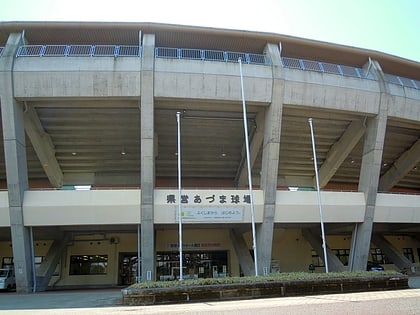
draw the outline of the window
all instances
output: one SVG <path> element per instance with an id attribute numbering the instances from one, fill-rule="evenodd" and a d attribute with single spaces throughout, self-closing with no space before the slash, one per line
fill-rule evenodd
<path id="1" fill-rule="evenodd" d="M 190 251 L 183 252 L 183 279 L 192 278 L 201 278 L 220 277 L 224 277 L 228 275 L 228 255 L 227 251 L 204 251 L 200 252 Z M 180 273 L 179 270 L 179 252 L 158 252 L 156 256 L 157 268 L 157 276 L 159 280 L 173 280 L 178 278 Z"/>
<path id="2" fill-rule="evenodd" d="M 413 250 L 412 248 L 403 248 L 403 252 L 404 256 L 408 259 L 413 263 L 415 262 Z"/>
<path id="3" fill-rule="evenodd" d="M 333 251 L 335 254 L 340 260 L 342 262 L 344 266 L 346 266 L 348 265 L 350 249 L 334 249 Z"/>
<path id="4" fill-rule="evenodd" d="M 374 263 L 383 264 L 393 264 L 381 250 L 380 248 L 373 248 L 371 251 L 372 260 Z"/>
<path id="5" fill-rule="evenodd" d="M 2 264 L 2 268 L 13 269 L 14 266 L 13 257 L 3 257 Z"/>
<path id="6" fill-rule="evenodd" d="M 324 263 L 323 259 L 317 254 L 315 250 L 312 250 L 312 265 L 315 267 L 323 267 L 325 266 Z"/>
<path id="7" fill-rule="evenodd" d="M 70 256 L 70 266 L 69 275 L 92 275 L 107 274 L 108 256 L 106 255 L 79 255 L 75 256 Z"/>

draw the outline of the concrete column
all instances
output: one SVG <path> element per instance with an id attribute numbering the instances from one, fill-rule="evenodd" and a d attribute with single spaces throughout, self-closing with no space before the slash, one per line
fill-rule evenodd
<path id="1" fill-rule="evenodd" d="M 155 253 L 154 220 L 154 193 L 155 171 L 154 136 L 154 59 L 155 35 L 146 34 L 143 36 L 142 49 L 141 91 L 140 117 L 141 116 L 141 178 L 141 237 L 142 281 L 155 280 Z"/>
<path id="2" fill-rule="evenodd" d="M 364 192 L 366 203 L 365 214 L 363 223 L 356 225 L 353 232 L 352 243 L 349 266 L 349 271 L 361 270 L 365 270 L 368 262 L 372 234 L 374 213 L 382 160 L 383 151 L 387 120 L 388 106 L 392 104 L 392 98 L 387 91 L 387 87 L 383 78 L 383 73 L 378 62 L 373 62 L 373 70 L 379 78 L 379 83 L 381 91 L 380 96 L 379 113 L 374 117 L 367 118 L 367 127 L 365 135 L 362 163 L 359 180 L 359 191 Z"/>
<path id="3" fill-rule="evenodd" d="M 270 273 L 274 225 L 277 184 L 279 158 L 281 126 L 283 105 L 284 86 L 284 82 L 281 78 L 281 72 L 282 68 L 279 47 L 273 44 L 266 45 L 266 52 L 270 57 L 272 62 L 273 76 L 272 102 L 265 112 L 265 124 L 263 146 L 262 167 L 260 185 L 264 192 L 264 211 L 262 224 L 257 226 L 257 251 L 259 275 L 262 275 L 265 269 Z"/>
<path id="4" fill-rule="evenodd" d="M 9 206 L 14 265 L 15 268 L 17 293 L 26 293 L 31 292 L 32 282 L 32 261 L 29 228 L 24 226 L 23 209 L 24 192 L 28 189 L 28 180 L 25 141 L 25 134 L 23 112 L 23 106 L 14 99 L 13 84 L 13 68 L 14 60 L 18 46 L 23 42 L 21 34 L 10 34 L 0 62 L 0 96 L 6 169 L 9 202 Z"/>

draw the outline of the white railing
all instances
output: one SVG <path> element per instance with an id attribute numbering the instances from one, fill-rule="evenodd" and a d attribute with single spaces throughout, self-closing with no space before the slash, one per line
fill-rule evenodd
<path id="1" fill-rule="evenodd" d="M 251 64 L 255 64 L 270 65 L 271 63 L 269 58 L 267 55 L 250 53 L 213 50 L 199 49 L 181 48 L 159 47 L 155 47 L 155 58 L 180 59 L 189 59 L 198 60 L 215 61 L 234 62 L 238 62 L 239 57 L 243 63 Z"/>
<path id="2" fill-rule="evenodd" d="M 378 80 L 372 71 L 368 72 L 364 69 L 350 66 L 334 64 L 323 62 L 286 57 L 282 57 L 282 62 L 284 67 L 289 68 L 327 73 L 335 74 L 339 75 L 355 77 L 366 79 Z"/>
<path id="3" fill-rule="evenodd" d="M 117 45 L 24 45 L 19 47 L 16 56 L 19 57 L 81 57 L 117 57 L 121 56 L 128 57 L 141 57 L 141 46 Z"/>

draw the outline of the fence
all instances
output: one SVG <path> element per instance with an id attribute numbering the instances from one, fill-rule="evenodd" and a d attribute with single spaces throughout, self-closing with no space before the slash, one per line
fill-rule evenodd
<path id="1" fill-rule="evenodd" d="M 270 60 L 268 56 L 263 54 L 258 54 L 238 52 L 215 50 L 181 48 L 155 47 L 155 58 L 180 59 L 187 59 L 200 60 L 213 61 L 234 62 L 238 62 L 239 57 L 243 63 L 252 64 L 269 65 L 271 64 Z"/>
<path id="2" fill-rule="evenodd" d="M 84 57 L 88 56 L 103 57 L 109 57 L 111 56 L 116 57 L 120 56 L 137 57 L 141 56 L 141 46 L 115 45 L 25 45 L 19 47 L 16 56 L 19 57 L 46 57 L 50 56 L 59 57 Z"/>
<path id="3" fill-rule="evenodd" d="M 17 52 L 16 57 L 46 57 L 50 56 L 59 57 L 109 57 L 111 56 L 116 57 L 120 56 L 129 57 L 140 57 L 142 50 L 141 46 L 119 45 L 24 45 L 19 47 Z M 155 58 L 200 60 L 213 61 L 237 62 L 240 57 L 242 62 L 248 64 L 271 65 L 270 59 L 267 55 L 250 53 L 215 50 L 182 48 L 155 47 Z M 372 70 L 368 72 L 362 68 L 316 61 L 286 57 L 282 57 L 283 67 L 303 70 L 321 72 L 373 80 L 378 80 Z M 385 81 L 389 83 L 420 90 L 420 81 L 385 73 L 384 75 Z M 0 58 L 4 50 L 4 47 L 0 47 Z"/>
<path id="4" fill-rule="evenodd" d="M 296 58 L 282 57 L 282 62 L 284 67 L 305 70 L 321 72 L 361 78 L 374 80 L 378 80 L 372 71 L 368 73 L 365 69 L 349 66 L 328 63 L 309 60 L 298 59 Z"/>

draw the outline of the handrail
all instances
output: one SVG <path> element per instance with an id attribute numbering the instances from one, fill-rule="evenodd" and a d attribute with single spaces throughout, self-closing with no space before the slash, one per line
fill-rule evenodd
<path id="1" fill-rule="evenodd" d="M 282 62 L 284 67 L 289 68 L 311 71 L 314 71 L 342 75 L 374 80 L 378 80 L 373 72 L 367 73 L 366 69 L 354 67 L 309 60 L 300 59 L 287 57 L 282 57 Z M 395 75 L 384 73 L 384 77 L 386 82 L 406 87 L 414 88 L 420 90 L 420 81 Z"/>
<path id="2" fill-rule="evenodd" d="M 400 86 L 414 88 L 420 90 L 420 81 L 418 80 L 411 79 L 391 74 L 384 73 L 384 77 L 386 82 L 393 84 L 400 85 Z"/>
<path id="3" fill-rule="evenodd" d="M 364 69 L 350 66 L 334 64 L 330 63 L 316 61 L 312 60 L 308 60 L 286 57 L 282 57 L 283 67 L 304 70 L 335 74 L 344 76 L 348 76 L 360 78 L 374 80 L 378 80 L 373 72 L 368 72 Z"/>
<path id="4" fill-rule="evenodd" d="M 160 47 L 155 47 L 155 58 L 178 59 L 183 59 L 213 61 L 234 62 L 238 62 L 239 57 L 243 63 L 251 64 L 270 65 L 271 63 L 270 59 L 267 55 L 250 53 L 238 52 L 215 50 L 200 49 L 182 48 Z"/>
<path id="5" fill-rule="evenodd" d="M 117 57 L 121 56 L 126 57 L 141 57 L 141 46 L 119 45 L 21 45 L 18 49 L 16 57 L 90 57 Z"/>
<path id="6" fill-rule="evenodd" d="M 121 56 L 128 57 L 141 57 L 142 46 L 126 45 L 23 45 L 18 48 L 16 57 L 117 57 Z M 245 63 L 249 64 L 270 65 L 271 63 L 269 56 L 262 54 L 202 49 L 159 47 L 155 47 L 155 58 L 200 60 L 211 61 L 238 62 L 239 57 Z M 287 57 L 281 57 L 283 67 L 288 68 L 334 74 L 373 80 L 379 80 L 373 72 L 364 70 L 366 69 L 351 66 Z M 411 79 L 391 74 L 384 73 L 385 81 L 389 83 L 420 90 L 420 80 Z M 5 47 L 0 47 L 0 57 L 1 57 Z"/>

